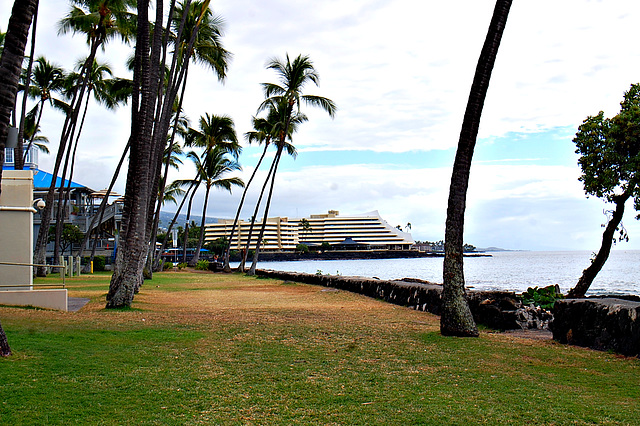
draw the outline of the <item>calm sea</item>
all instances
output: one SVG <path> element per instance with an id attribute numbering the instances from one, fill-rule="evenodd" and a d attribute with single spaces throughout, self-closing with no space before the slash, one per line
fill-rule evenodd
<path id="1" fill-rule="evenodd" d="M 553 252 L 518 251 L 490 253 L 492 257 L 465 257 L 465 279 L 467 287 L 483 290 L 510 290 L 518 292 L 525 291 L 529 287 L 558 284 L 564 293 L 576 284 L 583 270 L 590 265 L 591 252 L 583 251 Z M 435 282 L 442 282 L 442 258 L 419 258 L 415 259 L 346 260 L 259 262 L 258 268 L 311 273 L 336 274 L 350 276 L 377 277 L 381 279 L 417 278 Z M 614 250 L 592 285 L 588 294 L 633 294 L 640 295 L 640 250 Z"/>

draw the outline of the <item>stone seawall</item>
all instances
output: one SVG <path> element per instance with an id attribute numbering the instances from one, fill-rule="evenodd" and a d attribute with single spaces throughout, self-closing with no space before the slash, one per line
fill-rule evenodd
<path id="1" fill-rule="evenodd" d="M 602 350 L 611 350 L 627 356 L 640 356 L 640 302 L 626 300 L 614 298 L 603 298 L 601 299 L 574 299 L 557 301 L 553 309 L 554 317 L 551 327 L 554 339 L 560 342 Z"/>
<path id="2" fill-rule="evenodd" d="M 416 280 L 398 281 L 380 280 L 363 277 L 313 274 L 259 269 L 256 275 L 272 278 L 340 289 L 382 300 L 394 304 L 439 315 L 441 310 L 440 298 L 442 289 L 442 285 L 423 281 Z M 498 329 L 518 329 L 522 327 L 517 321 L 516 311 L 520 304 L 514 292 L 503 291 L 495 292 L 484 292 L 468 291 L 467 296 L 472 313 L 476 322 Z"/>

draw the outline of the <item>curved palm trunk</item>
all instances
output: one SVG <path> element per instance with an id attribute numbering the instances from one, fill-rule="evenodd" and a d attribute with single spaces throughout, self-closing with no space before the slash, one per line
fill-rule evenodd
<path id="1" fill-rule="evenodd" d="M 91 89 L 90 86 L 87 92 L 83 113 L 76 137 L 69 146 L 69 148 L 63 169 L 63 177 L 62 177 L 59 189 L 59 196 L 55 234 L 55 239 L 54 259 L 58 258 L 57 253 L 57 249 L 60 245 L 61 238 L 64 224 L 64 212 L 69 201 L 71 189 L 71 183 L 73 176 L 75 164 L 75 157 L 80 137 L 86 117 L 90 98 Z M 67 168 L 69 172 L 69 177 L 66 179 Z M 65 180 L 67 181 L 66 188 L 65 187 Z"/>
<path id="2" fill-rule="evenodd" d="M 234 234 L 245 199 L 248 189 L 252 182 L 266 154 L 268 148 L 268 144 L 265 144 L 265 147 L 261 156 L 247 184 L 244 189 L 231 230 L 227 246 L 225 250 L 224 259 L 224 264 L 223 268 L 225 272 L 230 272 L 229 258 L 230 254 L 231 242 L 234 236 Z"/>
<path id="3" fill-rule="evenodd" d="M 11 116 L 15 106 L 19 80 L 24 54 L 32 19 L 36 9 L 37 0 L 14 1 L 5 37 L 4 49 L 0 61 L 0 182 L 5 158 L 5 142 L 7 137 L 9 124 L 11 120 Z"/>
<path id="4" fill-rule="evenodd" d="M 44 101 L 40 101 L 40 105 L 38 113 L 38 117 L 35 123 L 34 131 L 30 138 L 27 148 L 23 154 L 22 159 L 22 160 L 23 165 L 25 161 L 29 151 L 31 148 L 35 139 L 37 130 L 39 127 L 41 121 L 44 105 Z"/>
<path id="5" fill-rule="evenodd" d="M 37 21 L 39 4 L 39 0 L 36 0 L 35 10 L 33 14 L 33 18 L 31 38 L 31 43 L 29 59 L 26 76 L 26 81 L 23 96 L 21 110 L 19 126 L 17 146 L 14 151 L 14 157 L 15 161 L 14 166 L 14 170 L 23 170 L 26 157 L 28 151 L 23 153 L 24 137 L 24 127 L 28 95 L 35 53 L 35 45 L 37 26 Z M 35 135 L 35 130 L 30 141 L 31 143 Z M 30 149 L 31 144 L 30 142 L 29 147 Z"/>
<path id="6" fill-rule="evenodd" d="M 101 223 L 104 216 L 104 212 L 108 201 L 108 196 L 105 196 L 101 202 L 97 212 L 94 213 L 88 230 L 93 230 L 95 226 L 95 237 L 93 243 L 89 261 L 85 267 L 86 272 L 90 267 L 90 262 L 94 260 L 97 244 L 99 237 L 98 228 Z M 120 173 L 121 167 L 126 157 L 130 147 L 131 139 L 129 139 L 117 166 L 107 190 L 107 194 L 110 194 Z M 79 249 L 77 256 L 82 257 L 83 252 L 88 240 L 90 239 L 91 232 L 87 232 Z"/>
<path id="7" fill-rule="evenodd" d="M 466 109 L 453 168 L 448 202 L 445 237 L 445 256 L 443 268 L 443 285 L 440 329 L 443 335 L 478 337 L 478 331 L 465 297 L 465 287 L 463 263 L 463 249 L 464 217 L 470 168 L 484 103 L 492 71 L 510 8 L 513 0 L 497 0 L 488 32 L 477 66 Z"/>
<path id="8" fill-rule="evenodd" d="M 601 246 L 596 256 L 593 260 L 590 266 L 585 269 L 582 274 L 575 287 L 570 290 L 567 295 L 568 298 L 580 298 L 584 297 L 593 281 L 604 265 L 608 258 L 613 244 L 615 233 L 622 220 L 625 207 L 625 202 L 629 199 L 631 194 L 625 193 L 615 199 L 616 208 L 612 216 L 603 233 Z"/>
<path id="9" fill-rule="evenodd" d="M 41 222 L 35 247 L 34 256 L 34 263 L 42 264 L 46 263 L 46 247 L 48 239 L 48 232 L 51 219 L 51 214 L 53 210 L 53 201 L 56 187 L 55 183 L 64 154 L 66 152 L 68 141 L 73 138 L 81 105 L 88 85 L 89 73 L 90 67 L 94 60 L 98 48 L 103 42 L 103 38 L 99 38 L 92 41 L 90 52 L 82 67 L 83 82 L 79 90 L 74 96 L 70 105 L 70 111 L 67 115 L 64 122 L 54 168 L 52 172 L 53 178 L 45 199 L 45 206 L 41 213 Z M 39 266 L 36 270 L 36 276 L 46 276 L 46 268 Z M 105 16 L 101 16 L 98 26 L 102 27 Z"/>
<path id="10" fill-rule="evenodd" d="M 174 216 L 167 229 L 167 234 L 166 232 L 167 237 L 170 233 L 177 220 L 178 217 L 190 192 L 194 185 L 193 183 L 186 192 Z M 157 264 L 160 271 L 163 269 L 163 263 L 161 260 L 161 255 L 165 250 L 168 238 L 165 238 L 162 244 L 159 252 L 158 259 L 156 259 L 156 266 Z"/>
<path id="11" fill-rule="evenodd" d="M 190 218 L 192 207 L 192 202 L 199 186 L 199 182 L 195 184 L 192 194 L 189 199 L 185 226 L 183 238 L 183 262 L 186 263 L 187 261 L 187 250 L 188 240 L 189 228 Z"/>
<path id="12" fill-rule="evenodd" d="M 1 323 L 0 325 L 0 356 L 4 357 L 8 357 L 12 354 L 6 335 L 3 329 Z"/>
<path id="13" fill-rule="evenodd" d="M 5 156 L 5 143 L 12 112 L 14 110 L 20 73 L 30 26 L 36 6 L 37 0 L 14 1 L 6 33 L 3 53 L 0 59 L 0 195 L 1 189 L 2 172 Z M 0 356 L 11 356 L 11 351 L 4 330 L 0 324 Z"/>
<path id="14" fill-rule="evenodd" d="M 202 249 L 204 237 L 207 205 L 208 205 L 208 200 L 211 186 L 207 184 L 206 189 L 203 208 L 202 215 L 200 230 L 198 243 L 193 257 L 189 264 L 191 266 L 195 266 L 199 260 L 200 254 L 200 250 Z"/>
<path id="15" fill-rule="evenodd" d="M 245 268 L 252 237 L 255 223 L 259 210 L 261 203 L 263 197 L 267 186 L 272 175 L 275 167 L 275 156 L 263 185 L 252 216 L 249 230 L 247 240 L 247 244 L 244 251 L 240 264 L 237 269 L 240 272 L 244 272 Z"/>
<path id="16" fill-rule="evenodd" d="M 156 203 L 156 209 L 154 215 L 153 224 L 151 230 L 152 237 L 151 235 L 150 247 L 155 248 L 160 215 L 165 188 L 168 181 L 168 173 L 172 149 L 169 153 L 166 163 L 164 164 L 163 179 L 159 179 L 162 183 L 159 189 L 158 199 Z M 171 137 L 168 142 L 168 147 L 171 148 L 175 139 L 181 108 L 186 86 L 186 77 L 182 85 L 182 89 L 176 115 L 173 126 Z M 162 269 L 162 262 L 158 262 L 161 256 L 162 250 L 156 255 L 149 256 L 150 260 L 148 263 L 149 274 L 153 275 L 153 270 Z M 162 246 L 164 247 L 164 242 Z"/>
<path id="17" fill-rule="evenodd" d="M 282 147 L 279 147 L 274 162 L 275 166 L 271 177 L 271 182 L 270 189 L 267 200 L 265 208 L 264 215 L 259 235 L 257 240 L 252 262 L 248 275 L 255 275 L 258 260 L 259 256 L 260 244 L 261 244 L 266 226 L 268 215 L 269 210 L 273 192 L 276 174 L 279 163 L 281 156 L 282 151 Z"/>

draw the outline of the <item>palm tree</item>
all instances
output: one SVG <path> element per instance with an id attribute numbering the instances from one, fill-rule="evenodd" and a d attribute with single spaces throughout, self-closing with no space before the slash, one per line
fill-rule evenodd
<path id="1" fill-rule="evenodd" d="M 262 118 L 252 117 L 254 131 L 245 133 L 245 139 L 250 144 L 253 142 L 264 143 L 264 148 L 262 153 L 243 192 L 230 233 L 224 255 L 224 271 L 230 271 L 229 260 L 231 244 L 248 189 L 252 182 L 266 154 L 272 140 L 273 135 L 278 135 L 278 129 L 281 121 L 280 116 L 276 108 L 272 106 L 268 111 L 267 118 Z M 292 122 L 292 127 L 295 128 L 301 123 L 307 120 L 307 117 L 302 114 L 296 114 Z M 293 145 L 286 143 L 286 149 L 289 154 L 295 157 L 297 153 Z M 246 260 L 247 250 L 245 250 L 239 269 L 243 271 Z M 251 222 L 250 233 L 251 235 L 255 219 L 255 213 Z M 290 134 L 294 132 L 290 130 Z M 249 244 L 250 240 L 246 243 Z"/>
<path id="2" fill-rule="evenodd" d="M 225 115 L 219 116 L 206 113 L 205 116 L 201 116 L 199 120 L 199 129 L 189 128 L 186 142 L 188 146 L 193 146 L 202 148 L 206 151 L 211 149 L 216 146 L 222 147 L 226 152 L 231 154 L 237 159 L 243 148 L 239 145 L 235 131 L 233 119 Z"/>
<path id="3" fill-rule="evenodd" d="M 2 52 L 0 59 L 0 189 L 4 162 L 5 141 L 7 137 L 11 114 L 15 106 L 21 67 L 24 56 L 24 52 L 33 15 L 39 0 L 25 0 L 14 2 L 4 42 L 6 47 Z M 6 357 L 12 354 L 4 331 L 0 323 L 0 356 Z"/>
<path id="4" fill-rule="evenodd" d="M 24 53 L 33 16 L 37 8 L 38 0 L 15 1 L 14 3 L 6 32 L 3 38 L 3 48 L 0 60 L 0 182 L 2 177 L 2 170 L 4 163 L 4 149 L 13 110 L 14 111 Z"/>
<path id="5" fill-rule="evenodd" d="M 443 272 L 442 310 L 440 328 L 443 335 L 478 337 L 478 331 L 465 298 L 465 289 L 463 263 L 463 244 L 464 216 L 470 168 L 484 103 L 492 71 L 511 5 L 512 0 L 497 0 L 486 39 L 479 58 L 466 109 L 453 168 L 448 203 L 445 237 L 445 254 Z"/>
<path id="6" fill-rule="evenodd" d="M 105 43 L 118 36 L 125 42 L 129 42 L 135 33 L 134 29 L 136 16 L 128 11 L 137 4 L 135 0 L 72 0 L 72 9 L 59 23 L 59 34 L 65 34 L 69 32 L 86 34 L 89 49 L 89 53 L 80 73 L 83 77 L 82 83 L 70 102 L 70 110 L 65 119 L 62 130 L 57 154 L 52 174 L 57 176 L 66 151 L 68 159 L 71 149 L 70 144 L 77 129 L 77 123 L 90 76 L 90 72 L 98 48 L 105 49 Z M 45 263 L 47 232 L 51 219 L 51 212 L 55 188 L 55 178 L 46 194 L 45 207 L 41 212 L 41 225 L 36 243 L 34 258 L 35 263 Z M 46 268 L 37 268 L 37 276 L 46 276 Z"/>
<path id="7" fill-rule="evenodd" d="M 319 86 L 319 76 L 308 56 L 299 55 L 291 62 L 287 53 L 285 61 L 275 58 L 269 61 L 267 68 L 276 71 L 280 84 L 270 83 L 263 83 L 263 88 L 266 99 L 260 106 L 259 111 L 276 105 L 284 111 L 284 123 L 276 140 L 277 151 L 272 164 L 271 184 L 264 212 L 263 220 L 259 236 L 257 241 L 252 264 L 249 274 L 254 275 L 258 259 L 260 244 L 263 237 L 272 196 L 277 169 L 294 114 L 299 113 L 302 103 L 321 108 L 333 118 L 337 109 L 334 103 L 328 98 L 312 95 L 306 95 L 301 93 L 307 84 L 312 83 Z"/>
<path id="8" fill-rule="evenodd" d="M 206 213 L 210 191 L 213 187 L 225 189 L 231 192 L 233 186 L 244 187 L 244 182 L 238 177 L 225 178 L 224 176 L 235 171 L 241 170 L 240 165 L 234 160 L 228 158 L 228 150 L 222 146 L 216 146 L 203 152 L 202 161 L 196 161 L 197 156 L 193 151 L 189 153 L 189 156 L 194 159 L 197 169 L 198 177 L 205 187 L 205 195 L 202 214 L 198 244 L 193 257 L 190 262 L 191 266 L 195 265 L 199 259 L 199 255 L 203 245 L 205 225 Z"/>
<path id="9" fill-rule="evenodd" d="M 114 78 L 112 70 L 108 64 L 100 64 L 95 59 L 84 76 L 82 72 L 88 60 L 80 60 L 75 67 L 78 72 L 71 73 L 64 81 L 66 98 L 73 99 L 80 87 L 86 87 L 86 98 L 81 119 L 74 141 L 70 145 L 64 162 L 61 182 L 58 193 L 58 207 L 56 217 L 56 229 L 54 251 L 54 258 L 57 258 L 60 240 L 63 230 L 63 213 L 67 202 L 74 171 L 76 151 L 84 125 L 89 103 L 91 98 L 108 109 L 113 110 L 122 104 L 126 104 L 130 96 L 132 82 L 126 79 Z M 65 180 L 67 184 L 66 190 L 64 186 Z M 65 179 L 68 171 L 69 178 Z"/>
<path id="10" fill-rule="evenodd" d="M 191 59 L 195 62 L 208 67 L 215 73 L 221 82 L 225 79 L 231 54 L 223 46 L 221 40 L 223 32 L 224 21 L 221 17 L 213 14 L 208 6 L 209 2 L 195 1 L 191 2 L 186 18 L 184 14 L 186 2 L 182 1 L 176 6 L 175 15 L 172 21 L 173 31 L 169 34 L 171 42 L 179 53 L 178 58 L 179 66 L 188 65 L 184 61 L 189 42 L 199 21 L 199 25 L 190 54 Z M 185 18 L 183 34 L 178 39 L 179 28 L 183 18 Z"/>
<path id="11" fill-rule="evenodd" d="M 47 104 L 65 113 L 69 111 L 69 106 L 66 102 L 54 96 L 56 93 L 63 94 L 65 87 L 65 80 L 66 76 L 64 70 L 55 64 L 48 62 L 44 56 L 36 59 L 28 92 L 28 96 L 33 99 L 39 99 L 32 112 L 37 112 L 37 117 L 35 121 L 35 128 L 39 128 L 45 104 Z M 29 139 L 26 152 L 30 150 L 33 140 Z M 27 75 L 23 74 L 22 78 L 26 81 Z"/>

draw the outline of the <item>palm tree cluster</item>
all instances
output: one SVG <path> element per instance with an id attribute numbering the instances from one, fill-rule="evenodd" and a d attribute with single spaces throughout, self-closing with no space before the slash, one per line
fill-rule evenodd
<path id="1" fill-rule="evenodd" d="M 330 99 L 303 93 L 309 84 L 319 85 L 319 76 L 308 56 L 301 55 L 291 60 L 274 58 L 267 63 L 267 68 L 276 71 L 278 82 L 262 84 L 265 97 L 252 120 L 254 130 L 244 134 L 245 142 L 263 144 L 264 150 L 246 186 L 235 173 L 242 170 L 238 160 L 241 150 L 233 121 L 229 116 L 204 113 L 192 128 L 182 108 L 191 63 L 207 67 L 219 81 L 225 80 L 231 55 L 222 44 L 223 19 L 211 11 L 208 0 L 171 0 L 166 11 L 163 0 L 155 3 L 156 17 L 152 20 L 148 0 L 73 0 L 69 11 L 59 23 L 59 34 L 71 33 L 85 36 L 89 54 L 77 63 L 74 71 L 68 72 L 42 56 L 32 59 L 21 75 L 21 87 L 24 99 L 35 103 L 29 112 L 12 114 L 20 117 L 24 145 L 29 150 L 33 144 L 44 149 L 47 138 L 38 133 L 46 109 L 56 109 L 64 114 L 65 119 L 57 146 L 53 175 L 62 177 L 60 186 L 51 185 L 46 198 L 46 208 L 41 213 L 41 231 L 38 236 L 34 254 L 34 263 L 44 263 L 50 223 L 56 228 L 54 257 L 59 253 L 64 225 L 64 211 L 82 131 L 91 101 L 110 109 L 130 102 L 132 113 L 132 132 L 107 191 L 111 191 L 125 159 L 129 157 L 127 184 L 115 271 L 107 298 L 109 307 L 128 306 L 142 282 L 143 264 L 150 274 L 162 266 L 159 252 L 155 250 L 160 211 L 165 202 L 181 203 L 168 231 L 173 227 L 183 206 L 187 204 L 187 227 L 189 226 L 193 200 L 199 189 L 203 188 L 204 200 L 197 247 L 191 263 L 197 262 L 204 242 L 205 218 L 212 190 L 232 191 L 233 187 L 245 187 L 236 215 L 234 229 L 242 210 L 249 185 L 253 182 L 271 146 L 275 151 L 252 216 L 252 233 L 256 234 L 254 256 L 249 273 L 254 274 L 274 191 L 275 178 L 283 153 L 297 155 L 292 139 L 299 126 L 308 119 L 301 110 L 303 105 L 319 107 L 333 117 L 337 108 Z M 135 42 L 135 53 L 128 63 L 134 75 L 131 80 L 115 77 L 109 65 L 97 59 L 98 50 L 107 51 L 109 42 L 117 38 L 127 44 Z M 169 182 L 170 170 L 179 168 L 185 158 L 196 168 L 193 178 Z M 106 196 L 88 229 L 96 229 L 107 201 Z M 88 232 L 81 245 L 80 256 L 90 236 Z M 225 253 L 225 265 L 228 270 L 229 245 Z M 261 226 L 253 228 L 261 213 Z M 247 246 L 241 269 L 246 263 Z M 95 243 L 91 255 L 95 254 Z"/>

